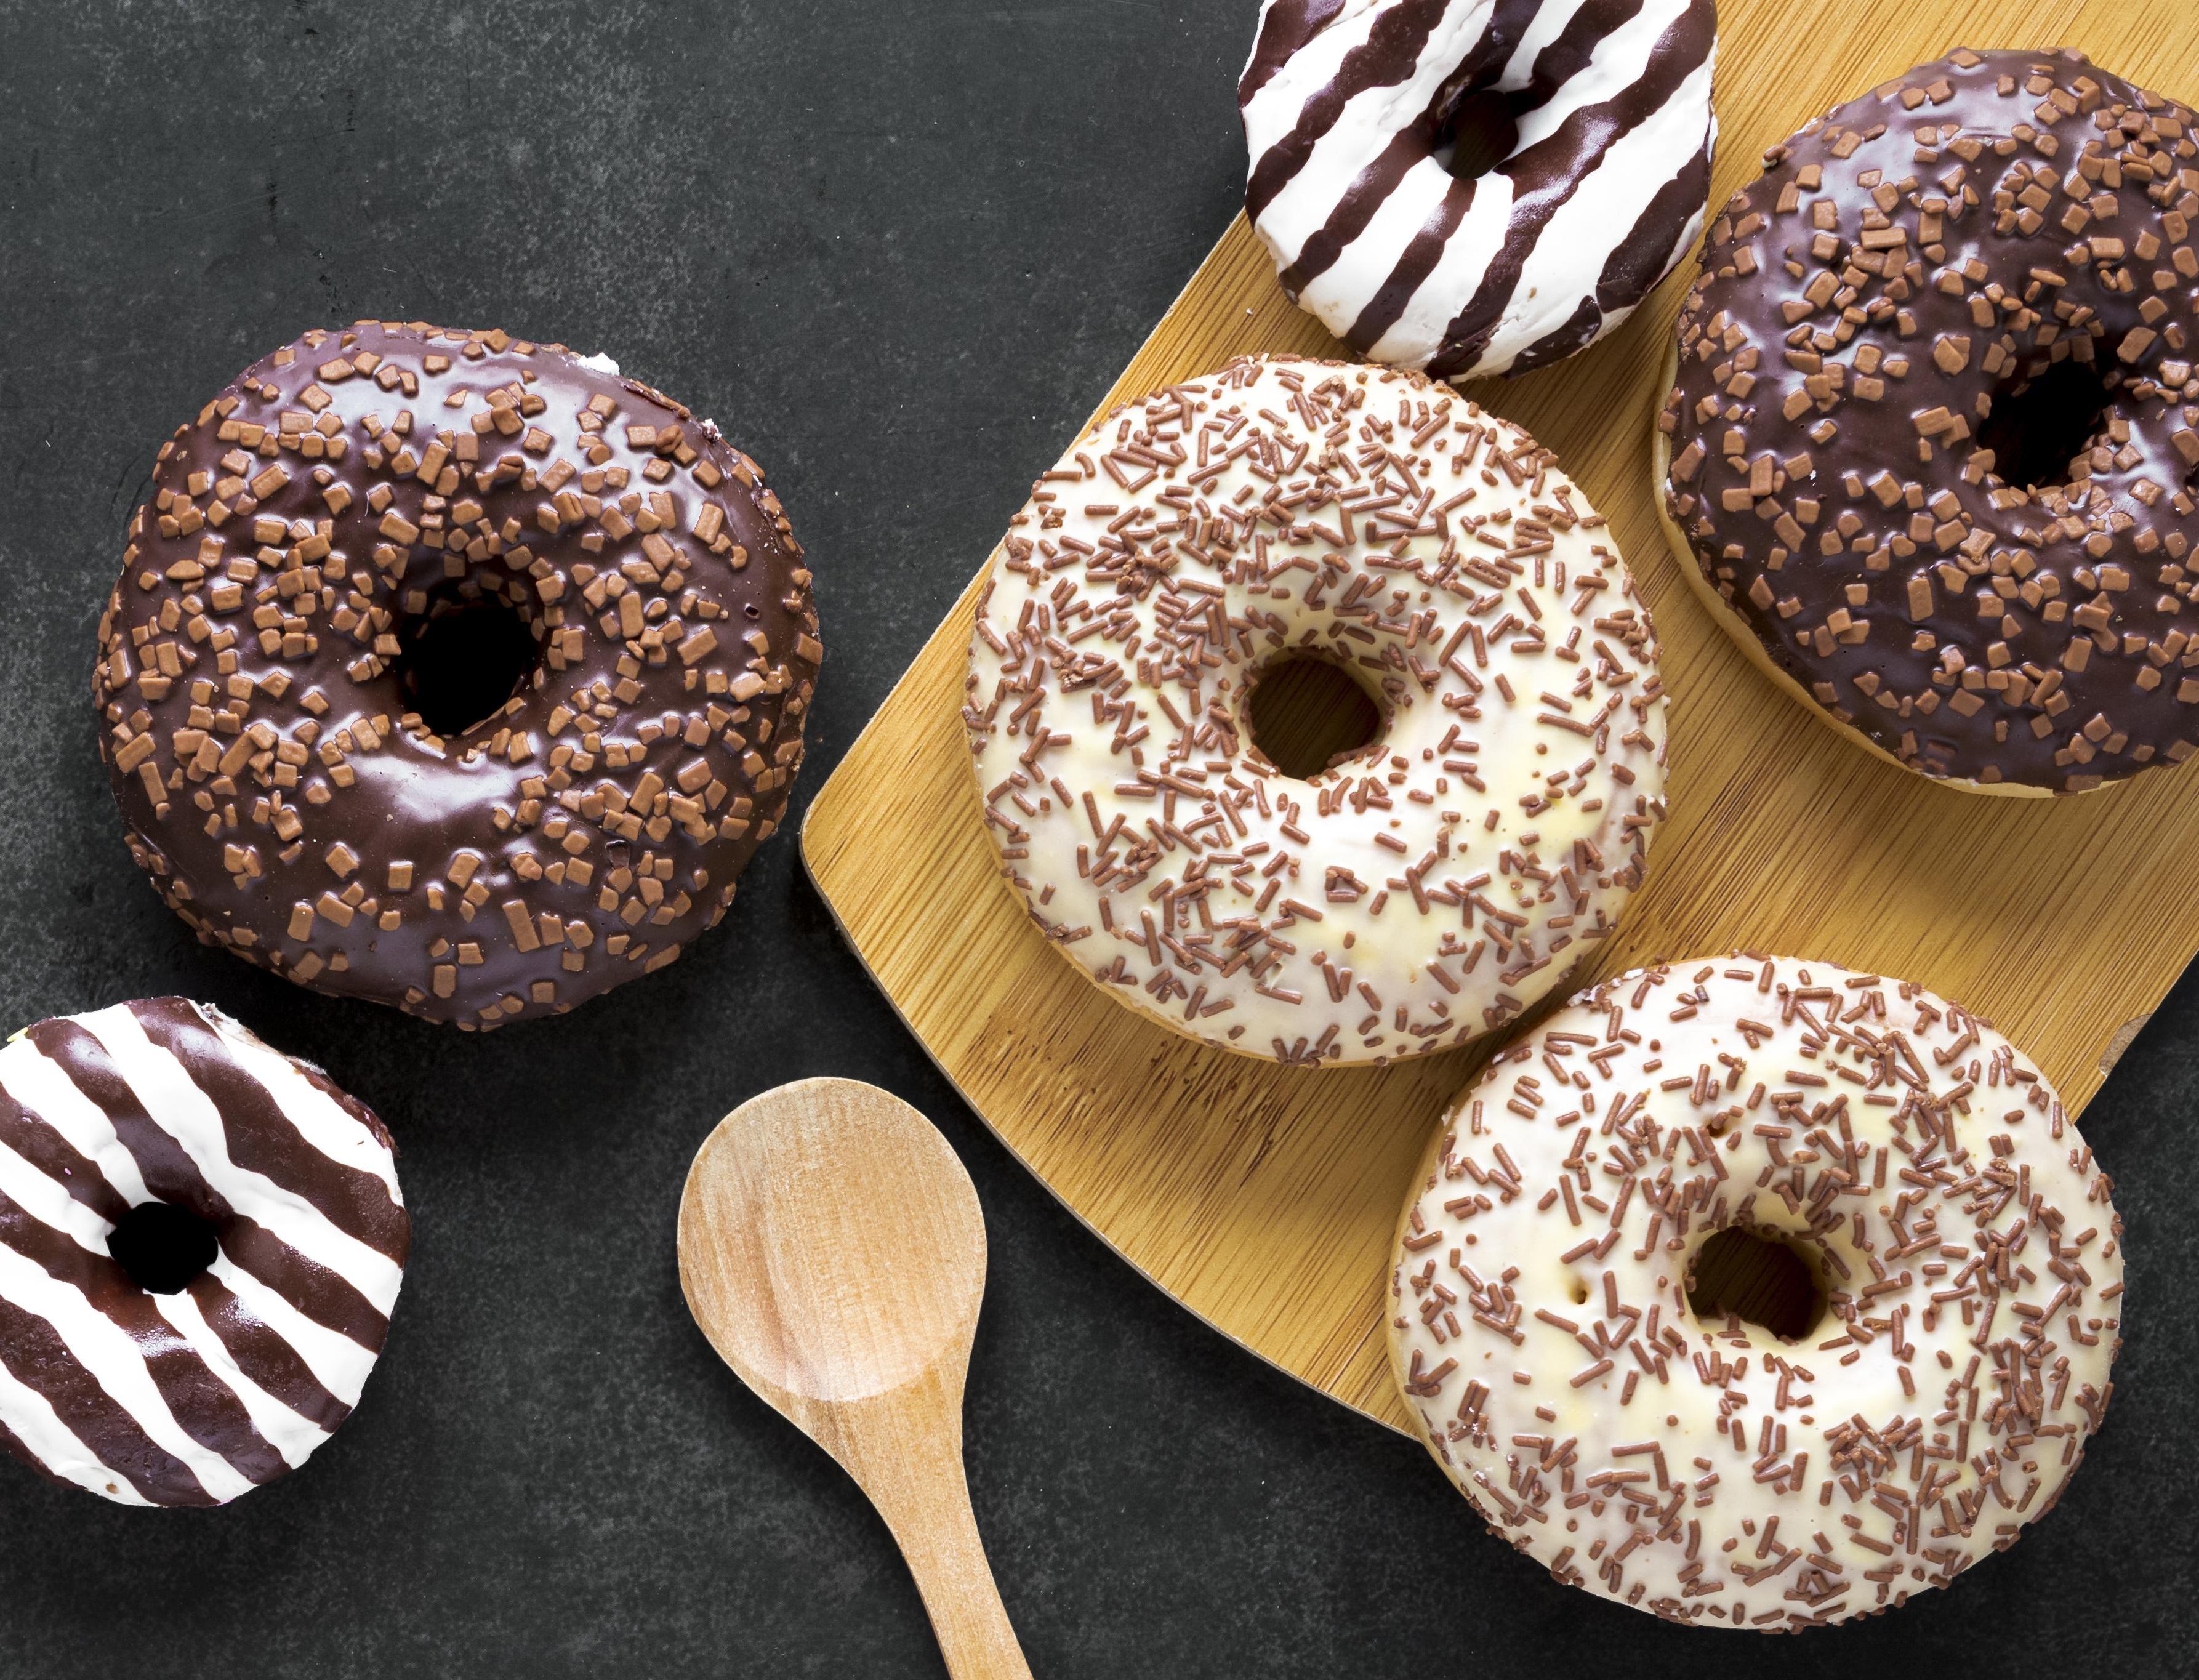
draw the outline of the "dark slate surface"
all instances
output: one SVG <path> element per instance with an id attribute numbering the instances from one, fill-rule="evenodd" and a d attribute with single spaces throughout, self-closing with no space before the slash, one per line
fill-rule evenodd
<path id="1" fill-rule="evenodd" d="M 1243 166 L 1230 90 L 1252 24 L 1251 0 L 803 0 L 779 3 L 0 2 L 0 1023 L 173 990 L 217 1001 L 370 1100 L 400 1136 L 417 1248 L 387 1355 L 359 1415 L 304 1472 L 217 1514 L 127 1512 L 0 1464 L 0 1663 L 41 1675 L 938 1675 L 921 1607 L 882 1526 L 837 1470 L 737 1384 L 691 1327 L 675 1282 L 671 1226 L 685 1162 L 717 1115 L 778 1082 L 825 1071 L 876 1080 L 925 1108 L 967 1160 L 988 1213 L 995 1260 L 970 1390 L 970 1466 L 980 1521 L 1039 1676 L 1377 1674 L 1629 1663 L 1642 1673 L 1957 1662 L 1995 1671 L 2191 1671 L 2199 1660 L 2193 1450 L 2190 1110 L 2199 986 L 2184 985 L 2133 1050 L 2087 1119 L 2130 1227 L 2132 1330 L 2109 1425 L 2063 1507 L 2015 1551 L 1893 1617 L 1776 1647 L 1674 1629 L 1552 1585 L 1482 1532 L 1419 1450 L 1296 1385 L 1194 1322 L 1105 1251 L 964 1111 L 840 943 L 786 837 L 767 848 L 729 923 L 677 966 L 571 1018 L 472 1039 L 296 991 L 194 944 L 132 870 L 95 758 L 85 690 L 94 618 L 157 443 L 252 356 L 309 326 L 378 312 L 507 329 L 607 351 L 718 420 L 767 465 L 814 557 L 828 656 L 797 804 L 816 789 L 1074 423 L 1088 410 L 1231 214 Z"/>

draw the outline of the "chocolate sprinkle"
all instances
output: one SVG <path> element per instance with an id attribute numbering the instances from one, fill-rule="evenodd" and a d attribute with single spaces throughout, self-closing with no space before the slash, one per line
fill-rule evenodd
<path id="1" fill-rule="evenodd" d="M 670 962 L 731 904 L 738 876 L 785 810 L 821 650 L 802 549 L 755 464 L 673 400 L 560 346 L 413 324 L 364 322 L 340 332 L 314 330 L 252 366 L 163 446 L 100 627 L 101 746 L 140 866 L 201 939 L 322 992 L 365 998 L 470 1030 L 559 1012 Z M 405 661 L 423 632 L 470 611 L 523 627 L 532 659 L 512 698 L 446 738 L 411 708 Z"/>
<path id="2" fill-rule="evenodd" d="M 1817 120 L 1769 154 L 1762 178 L 1735 194 L 1715 222 L 1679 324 L 1679 376 L 1659 419 L 1671 452 L 1665 503 L 1708 580 L 1776 663 L 1834 717 L 1926 776 L 2076 793 L 2192 754 L 2199 729 L 2199 616 L 2185 618 L 2199 452 L 2199 380 L 2194 377 L 2199 161 L 2190 111 L 2095 67 L 2076 53 L 1955 51 Z"/>
<path id="3" fill-rule="evenodd" d="M 1986 1021 L 1911 983 L 1736 952 L 1719 960 L 1634 971 L 1583 993 L 1498 1058 L 1451 1107 L 1432 1165 L 1408 1207 L 1390 1286 L 1391 1362 L 1421 1438 L 1499 1537 L 1547 1566 L 1554 1578 L 1681 1624 L 1787 1632 L 1874 1613 L 1951 1581 L 2053 1508 L 2107 1412 L 2123 1318 L 2124 1252 L 2111 1184 L 2040 1071 Z M 1797 1319 L 1760 1320 L 1763 1291 L 1709 1292 L 1715 1250 L 1754 1240 L 1809 1278 L 1814 1297 Z"/>
<path id="4" fill-rule="evenodd" d="M 1299 1066 L 1381 1062 L 1451 1048 L 1517 1018 L 1607 936 L 1643 878 L 1649 843 L 1665 814 L 1665 702 L 1654 628 L 1602 519 L 1535 439 L 1438 383 L 1400 370 L 1279 357 L 1243 359 L 1107 412 L 1041 479 L 997 553 L 973 621 L 965 730 L 1000 870 L 1039 930 L 1110 995 L 1205 1042 Z M 1326 666 L 1380 722 L 1374 738 L 1292 774 L 1264 750 L 1257 697 L 1272 674 L 1304 661 Z"/>

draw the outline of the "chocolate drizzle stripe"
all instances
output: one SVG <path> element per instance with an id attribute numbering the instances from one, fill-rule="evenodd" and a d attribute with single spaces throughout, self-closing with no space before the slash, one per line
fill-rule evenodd
<path id="1" fill-rule="evenodd" d="M 1515 116 L 1547 105 L 1564 87 L 1588 70 L 1598 45 L 1642 12 L 1643 0 L 1585 0 L 1567 20 L 1557 38 L 1537 55 L 1526 86 L 1510 100 Z"/>
<path id="2" fill-rule="evenodd" d="M 52 1476 L 124 1502 L 219 1504 L 303 1462 L 353 1406 L 385 1335 L 410 1233 L 379 1122 L 331 1086 L 218 1016 L 170 998 L 38 1024 L 0 1050 L 0 1444 Z M 152 1200 L 185 1208 L 212 1226 L 214 1262 L 177 1295 L 151 1295 L 109 1251 L 117 1222 Z"/>
<path id="3" fill-rule="evenodd" d="M 246 1378 L 324 1432 L 332 1432 L 353 1409 L 330 1391 L 295 1347 L 248 1306 L 234 1291 L 209 1272 L 192 1282 L 188 1292 L 202 1321 L 219 1339 Z"/>
<path id="4" fill-rule="evenodd" d="M 1709 79 L 1664 73 L 1650 44 L 1667 37 L 1686 41 L 1695 67 L 1707 66 L 1716 49 L 1714 0 L 1593 0 L 1556 9 L 1534 0 L 1449 7 L 1432 19 L 1397 0 L 1379 0 L 1361 12 L 1315 18 L 1301 8 L 1270 7 L 1239 94 L 1253 159 L 1245 201 L 1287 292 L 1354 348 L 1397 364 L 1453 377 L 1541 365 L 1608 332 L 1685 251 L 1700 224 L 1700 203 L 1650 188 L 1675 179 L 1687 150 L 1707 150 L 1712 134 Z M 1501 169 L 1516 184 L 1507 220 L 1473 214 L 1434 155 L 1462 120 L 1469 100 L 1497 96 L 1524 134 Z M 1554 227 L 1554 213 L 1583 178 L 1603 168 L 1614 148 L 1624 155 L 1625 201 Z M 1398 80 L 1425 81 L 1457 47 L 1462 25 L 1479 32 L 1420 113 L 1399 112 L 1394 93 L 1346 121 L 1342 107 L 1361 94 L 1378 100 Z M 1377 40 L 1399 41 L 1417 30 L 1417 61 L 1385 80 L 1353 59 Z M 1561 303 L 1510 312 L 1538 244 Z M 1291 110 L 1292 89 L 1271 85 L 1294 51 L 1323 53 L 1297 80 L 1316 90 Z M 1675 146 L 1671 125 L 1646 121 L 1668 107 L 1691 133 Z M 1328 27 L 1364 34 L 1349 49 L 1320 41 Z M 1401 192 L 1426 202 L 1425 216 L 1392 207 Z"/>
<path id="5" fill-rule="evenodd" d="M 221 1455 L 236 1473 L 254 1484 L 271 1480 L 289 1467 L 260 1434 L 238 1397 L 114 1260 L 39 1220 L 0 1188 L 0 1243 L 41 1269 L 58 1289 L 74 1292 L 90 1312 L 69 1312 L 67 1321 L 77 1333 L 67 1338 L 87 1368 L 127 1372 L 134 1366 L 149 1378 L 172 1422 L 200 1447 Z M 95 1361 L 86 1345 L 96 1333 L 110 1344 Z M 115 1394 L 116 1400 L 138 1412 L 129 1396 Z M 105 1321 L 108 1331 L 101 1335 L 94 1316 Z"/>
<path id="6" fill-rule="evenodd" d="M 89 1207 L 71 1193 L 67 1184 L 12 1149 L 0 1145 L 0 1190 L 32 1218 L 73 1240 L 79 1245 L 97 1255 L 108 1253 L 108 1238 L 116 1221 Z"/>
<path id="7" fill-rule="evenodd" d="M 1322 227 L 1308 240 L 1294 262 L 1279 277 L 1285 290 L 1295 298 L 1311 280 L 1326 271 L 1349 245 L 1367 230 L 1368 224 L 1396 190 L 1406 172 L 1426 155 L 1416 137 L 1408 132 L 1397 136 L 1344 193 Z"/>
<path id="8" fill-rule="evenodd" d="M 1255 163 L 1246 190 L 1247 211 L 1256 219 L 1303 168 L 1321 137 L 1331 131 L 1352 98 L 1370 89 L 1393 85 L 1411 77 L 1429 34 L 1448 9 L 1444 0 L 1403 0 L 1377 16 L 1364 42 L 1346 52 L 1333 79 L 1307 100 L 1288 134 Z"/>
<path id="9" fill-rule="evenodd" d="M 58 1129 L 0 1090 L 0 1142 L 30 1166 L 49 1176 L 92 1213 L 111 1222 L 120 1218 L 129 1205 L 101 1173 L 96 1164 L 74 1147 Z"/>
<path id="10" fill-rule="evenodd" d="M 106 1113 L 68 1077 L 67 1072 L 23 1035 L 0 1051 L 0 1089 L 53 1129 L 78 1155 L 91 1162 L 126 1206 L 155 1199 L 145 1183 L 135 1158 L 120 1140 Z"/>
<path id="11" fill-rule="evenodd" d="M 0 1420 L 7 1432 L 0 1443 L 39 1473 L 59 1485 L 78 1486 L 121 1504 L 143 1506 L 163 1502 L 148 1497 L 131 1479 L 111 1468 L 57 1410 L 51 1396 L 59 1392 L 67 1362 L 65 1350 L 61 1352 L 58 1364 L 44 1367 L 44 1387 L 34 1387 L 17 1376 L 9 1365 L 9 1339 L 0 1330 Z M 50 1339 L 50 1327 L 32 1319 L 43 1338 Z M 195 1496 L 190 1502 L 203 1502 L 203 1494 L 191 1478 Z M 43 1339 L 29 1356 L 34 1357 L 50 1344 Z M 70 1396 L 62 1394 L 63 1404 L 71 1404 Z"/>
<path id="12" fill-rule="evenodd" d="M 1439 264 L 1454 236 L 1476 204 L 1479 178 L 1447 179 L 1443 197 L 1420 229 L 1403 248 L 1390 272 L 1342 336 L 1358 353 L 1369 354 L 1398 321 Z M 1458 73 L 1439 91 L 1434 108 L 1437 126 L 1450 120 L 1460 101 L 1497 75 L 1502 84 L 1542 7 L 1542 0 L 1514 0 L 1509 10 L 1501 8 Z M 1506 99 L 1515 116 L 1545 103 L 1558 85 L 1553 79 Z M 1561 43 L 1593 9 L 1585 6 L 1568 21 Z M 1558 48 L 1553 45 L 1537 56 L 1537 76 Z M 1409 143 L 1411 131 L 1398 139 Z"/>
<path id="13" fill-rule="evenodd" d="M 4 1365 L 0 1365 L 0 1449 L 15 1456 L 48 1480 L 61 1486 L 80 1485 L 59 1474 L 9 1424 L 8 1418 L 43 1404 L 31 1391 L 22 1389 L 6 1372 Z M 56 1439 L 53 1442 L 55 1455 L 71 1460 L 89 1459 L 79 1444 L 69 1437 L 69 1444 L 63 1448 Z M 67 1432 L 50 1416 L 50 1408 L 46 1408 L 45 1426 L 50 1437 L 61 1437 Z M 109 1479 L 102 1478 L 90 1490 L 105 1493 Z M 130 1503 L 143 1502 L 133 1496 Z"/>
<path id="14" fill-rule="evenodd" d="M 220 1239 L 221 1252 L 306 1317 L 350 1339 L 371 1352 L 378 1353 L 388 1329 L 388 1318 L 341 1274 L 315 1263 L 249 1217 L 233 1214 L 224 1224 Z"/>
<path id="15" fill-rule="evenodd" d="M 401 1266 L 405 1258 L 410 1225 L 382 1177 L 333 1158 L 308 1139 L 271 1088 L 234 1053 L 231 1041 L 213 1030 L 192 1006 L 181 1000 L 159 1000 L 130 1006 L 148 1040 L 171 1054 L 220 1114 L 230 1158 L 240 1168 L 260 1174 L 309 1203 L 341 1231 Z M 317 1099 L 319 1094 L 292 1075 L 296 1091 Z M 271 1056 L 266 1059 L 289 1072 L 288 1065 Z"/>
<path id="16" fill-rule="evenodd" d="M 1596 299 L 1601 308 L 1608 312 L 1631 306 L 1630 300 L 1643 295 L 1690 238 L 1683 233 L 1674 251 L 1659 259 L 1646 242 L 1659 230 L 1677 224 L 1691 230 L 1699 219 L 1710 180 L 1711 156 L 1707 143 L 1695 151 L 1675 175 L 1653 197 L 1625 242 L 1613 252 L 1597 283 Z"/>
<path id="17" fill-rule="evenodd" d="M 36 1391 L 24 1386 L 0 1367 L 0 1428 L 6 1430 L 0 1444 L 55 1482 L 79 1486 L 126 1502 L 145 1502 L 136 1492 L 115 1492 L 123 1485 L 55 1413 L 51 1405 Z M 87 1239 L 102 1242 L 108 1222 L 72 1199 L 64 1185 L 15 1150 L 0 1146 L 0 1181 L 15 1199 L 26 1198 L 47 1216 L 47 1224 L 76 1233 L 79 1243 Z"/>
<path id="18" fill-rule="evenodd" d="M 182 1292 L 149 1298 L 163 1321 L 184 1340 L 209 1372 L 236 1400 L 271 1450 L 272 1473 L 254 1479 L 263 1482 L 302 1463 L 326 1438 L 331 1427 L 287 1402 L 238 1362 L 226 1341 L 205 1318 L 198 1304 L 197 1291 L 210 1281 L 203 1274 Z M 286 1367 L 278 1376 L 291 1374 Z"/>
<path id="19" fill-rule="evenodd" d="M 1362 355 L 1373 348 L 1403 314 L 1441 259 L 1448 243 L 1474 204 L 1479 187 L 1478 180 L 1449 181 L 1435 213 L 1408 244 L 1382 286 L 1377 289 L 1344 335 L 1345 341 Z"/>
<path id="20" fill-rule="evenodd" d="M 1263 12 L 1253 51 L 1240 78 L 1237 94 L 1240 106 L 1263 88 L 1287 60 L 1339 14 L 1345 0 L 1269 0 Z"/>
<path id="21" fill-rule="evenodd" d="M 1514 372 L 1525 372 L 1554 362 L 1593 342 L 1606 318 L 1594 296 L 1583 297 L 1571 315 L 1562 324 L 1521 353 L 1512 365 Z"/>
<path id="22" fill-rule="evenodd" d="M 102 1043 L 75 1019 L 53 1019 L 33 1025 L 24 1036 L 104 1116 L 115 1137 L 130 1157 L 149 1197 L 183 1206 L 208 1222 L 219 1222 L 230 1216 L 230 1205 L 213 1191 L 182 1143 L 148 1114 L 141 1100 L 114 1064 Z"/>
<path id="23" fill-rule="evenodd" d="M 205 1275 L 234 1297 L 240 1311 L 265 1324 L 291 1349 L 315 1382 L 344 1407 L 356 1406 L 379 1349 L 370 1348 L 310 1316 L 225 1253 L 219 1254 Z"/>
<path id="24" fill-rule="evenodd" d="M 1630 236 L 1613 254 L 1593 296 L 1584 297 L 1569 320 L 1522 352 L 1513 364 L 1513 370 L 1522 372 L 1552 365 L 1591 342 L 1606 324 L 1624 318 L 1634 306 L 1622 300 L 1639 298 L 1654 283 L 1666 259 L 1659 260 L 1638 239 Z M 1671 225 L 1677 216 L 1684 219 L 1686 207 L 1702 203 L 1709 180 L 1708 151 L 1700 149 L 1658 193 L 1636 224 L 1636 232 Z M 1683 223 L 1689 229 L 1675 248 L 1683 252 L 1693 235 L 1693 223 Z"/>
<path id="25" fill-rule="evenodd" d="M 1501 84 L 1517 52 L 1548 0 L 1498 0 L 1479 39 L 1441 90 L 1432 111 L 1438 125 L 1455 116 L 1456 104 L 1470 93 L 1482 90 L 1496 79 Z"/>
<path id="26" fill-rule="evenodd" d="M 229 1153 L 227 1117 L 190 1078 L 177 1059 L 148 1040 L 137 1017 L 125 1006 L 78 1018 L 81 1024 L 48 1024 L 34 1030 L 67 1047 L 73 1078 L 103 1109 L 142 1166 L 149 1188 L 218 1225 L 241 1216 L 248 1205 L 259 1225 L 313 1269 L 342 1279 L 385 1316 L 401 1278 L 401 1265 L 346 1232 L 298 1193 L 236 1164 Z M 164 1193 L 163 1183 L 173 1183 L 175 1194 Z"/>
<path id="27" fill-rule="evenodd" d="M 1570 112 L 1554 132 L 1499 166 L 1514 187 L 1514 212 L 1503 243 L 1468 304 L 1450 322 L 1428 370 L 1438 376 L 1455 377 L 1473 369 L 1480 359 L 1513 297 L 1527 260 L 1552 219 L 1578 190 L 1584 177 L 1604 162 L 1623 137 L 1664 107 L 1693 73 L 1708 60 L 1715 44 L 1714 15 L 1707 0 L 1699 0 L 1654 43 L 1641 76 L 1610 99 Z"/>
<path id="28" fill-rule="evenodd" d="M 8 1342 L 0 1333 L 0 1426 L 6 1430 L 0 1446 L 15 1454 L 37 1472 L 58 1485 L 77 1486 L 124 1505 L 147 1506 L 156 1504 L 127 1478 L 111 1469 L 60 1415 L 46 1391 L 27 1385 L 9 1368 L 7 1360 Z M 192 1502 L 202 1501 L 201 1489 Z"/>
<path id="29" fill-rule="evenodd" d="M 1456 73 L 1441 85 L 1420 122 L 1394 133 L 1379 155 L 1357 176 L 1282 276 L 1282 288 L 1293 298 L 1330 268 L 1397 193 L 1410 168 L 1427 158 L 1427 137 L 1444 129 L 1457 102 L 1505 64 L 1538 6 L 1540 0 L 1506 0 Z M 1435 238 L 1437 252 L 1473 199 L 1473 182 L 1461 184 L 1466 199 L 1455 203 L 1449 190 L 1423 234 Z M 1398 260 L 1398 269 L 1413 260 L 1424 243 L 1418 236 Z M 1435 262 L 1430 256 L 1420 277 Z"/>
<path id="30" fill-rule="evenodd" d="M 213 1504 L 243 1491 L 251 1484 L 217 1455 L 203 1450 L 177 1429 L 142 1362 L 132 1356 L 122 1360 L 97 1347 L 97 1327 L 107 1321 L 70 1308 L 65 1286 L 53 1283 L 35 1263 L 0 1245 L 0 1358 L 20 1381 L 44 1397 L 73 1433 L 107 1467 L 129 1480 L 147 1499 L 163 1504 Z M 74 1334 L 64 1334 L 54 1314 L 67 1318 Z"/>

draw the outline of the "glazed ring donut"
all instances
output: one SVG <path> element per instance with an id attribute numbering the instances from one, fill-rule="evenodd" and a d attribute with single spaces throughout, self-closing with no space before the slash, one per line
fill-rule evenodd
<path id="1" fill-rule="evenodd" d="M 1583 994 L 1498 1059 L 1453 1105 L 1403 1217 L 1393 1283 L 1392 1359 L 1416 1429 L 1493 1531 L 1570 1584 L 1680 1623 L 1783 1631 L 1869 1613 L 1954 1578 L 2054 1506 L 2108 1406 L 2120 1323 L 2123 1260 L 2110 1184 L 2038 1069 L 1986 1022 L 1916 986 L 1819 964 L 1738 956 L 1627 974 Z"/>
<path id="2" fill-rule="evenodd" d="M 162 447 L 100 629 L 102 745 L 137 862 L 201 938 L 308 986 L 471 1028 L 563 1011 L 674 959 L 730 905 L 738 876 L 785 809 L 820 651 L 802 549 L 753 462 L 669 398 L 618 375 L 615 363 L 490 333 L 369 321 L 337 334 L 316 330 L 254 365 Z"/>
<path id="3" fill-rule="evenodd" d="M 2066 53 L 1959 51 L 1910 73 L 1805 125 L 1721 212 L 1680 318 L 1677 366 L 1657 433 L 1659 497 L 1686 573 L 1739 643 L 1809 708 L 1896 763 L 1972 790 L 2039 795 L 2084 791 L 2193 753 L 2199 727 L 2199 619 L 2188 610 L 2199 414 L 2192 316 L 2199 285 L 2190 221 L 2199 215 L 2199 159 L 2190 113 Z"/>
<path id="4" fill-rule="evenodd" d="M 1047 936 L 1112 995 L 1205 1042 L 1296 1065 L 1377 1062 L 1461 1044 L 1531 1006 L 1610 930 L 1642 874 L 1650 834 L 1664 813 L 1665 709 L 1653 625 L 1603 522 L 1532 438 L 1438 385 L 1399 370 L 1277 358 L 1244 359 L 1105 415 L 1040 481 L 996 556 L 974 623 L 966 722 L 986 822 L 1006 876 Z M 1310 676 L 1329 682 L 1326 717 L 1360 708 L 1366 731 L 1295 763 L 1269 703 Z"/>
<path id="5" fill-rule="evenodd" d="M 125 1504 L 204 1506 L 223 1503 L 299 1466 L 350 1413 L 382 1348 L 409 1250 L 410 1230 L 388 1135 L 376 1116 L 310 1065 L 280 1054 L 215 1009 L 166 997 L 38 1024 L 0 1047 L 0 1445 L 51 1479 Z"/>
<path id="6" fill-rule="evenodd" d="M 1717 34 L 1714 0 L 1645 0 L 1630 7 L 1582 0 L 1268 0 L 1238 94 L 1251 156 L 1245 207 L 1290 296 L 1359 353 L 1445 379 L 1529 370 L 1575 353 L 1615 328 L 1693 244 L 1701 226 L 1717 129 L 1711 103 Z"/>

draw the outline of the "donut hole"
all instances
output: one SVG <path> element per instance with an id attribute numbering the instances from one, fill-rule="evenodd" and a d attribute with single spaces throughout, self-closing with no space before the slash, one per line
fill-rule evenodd
<path id="1" fill-rule="evenodd" d="M 1490 87 L 1463 95 L 1438 119 L 1430 148 L 1431 155 L 1456 179 L 1475 179 L 1488 173 L 1513 153 L 1519 141 L 1517 124 L 1508 96 Z"/>
<path id="2" fill-rule="evenodd" d="M 454 737 L 496 714 L 534 673 L 540 654 L 528 621 L 517 609 L 497 596 L 438 596 L 402 627 L 397 675 L 407 705 L 432 734 Z"/>
<path id="3" fill-rule="evenodd" d="M 1689 1270 L 1686 1293 L 1689 1308 L 1699 1321 L 1713 1326 L 1731 1315 L 1762 1327 L 1784 1340 L 1798 1341 L 1812 1333 L 1826 1311 L 1826 1293 L 1815 1265 L 1805 1252 L 1777 1234 L 1732 1227 L 1714 1234 L 1701 1245 Z"/>
<path id="4" fill-rule="evenodd" d="M 1993 392 L 1991 413 L 1978 429 L 1979 446 L 1993 452 L 1993 474 L 2010 487 L 2029 490 L 2064 486 L 2070 481 L 2072 464 L 2103 433 L 2105 412 L 2116 394 L 2093 367 L 2067 359 L 2039 369 L 2025 368 Z"/>
<path id="5" fill-rule="evenodd" d="M 219 1249 L 215 1227 L 184 1206 L 154 1200 L 130 1208 L 108 1234 L 108 1252 L 141 1290 L 155 1294 L 176 1294 L 184 1290 L 212 1264 Z"/>
<path id="6" fill-rule="evenodd" d="M 1310 780 L 1340 760 L 1365 750 L 1380 738 L 1385 720 L 1382 709 L 1352 674 L 1338 664 L 1313 655 L 1292 654 L 1272 661 L 1255 674 L 1244 701 L 1244 719 L 1251 745 L 1286 777 Z"/>

